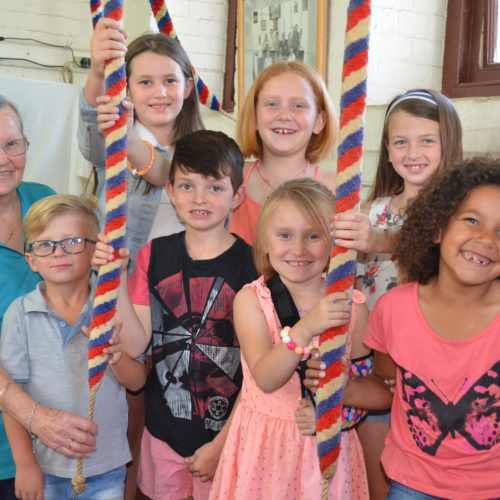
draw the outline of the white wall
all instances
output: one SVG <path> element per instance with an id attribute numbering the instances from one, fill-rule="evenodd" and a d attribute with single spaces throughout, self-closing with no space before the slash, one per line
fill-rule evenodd
<path id="1" fill-rule="evenodd" d="M 373 176 L 385 104 L 395 95 L 416 87 L 440 89 L 441 79 L 447 0 L 372 0 L 371 46 L 368 73 L 368 105 L 366 131 L 364 183 L 370 183 Z M 0 36 L 31 37 L 58 44 L 71 44 L 77 57 L 88 56 L 91 27 L 88 0 L 16 0 L 0 0 Z M 221 98 L 223 83 L 227 12 L 227 0 L 166 0 L 177 32 L 195 67 L 210 88 Z M 464 127 L 464 148 L 467 155 L 489 152 L 500 156 L 499 130 L 495 118 L 500 112 L 500 98 L 455 99 Z M 347 0 L 330 1 L 328 57 L 328 86 L 335 105 L 338 109 Z M 68 61 L 68 53 L 62 49 L 47 48 L 28 42 L 1 41 L 0 46 L 0 57 L 27 57 L 50 64 L 63 64 Z M 125 24 L 131 39 L 148 31 L 150 25 L 149 0 L 125 0 Z M 0 75 L 62 82 L 60 71 L 43 69 L 29 64 L 0 60 Z M 232 134 L 234 130 L 234 119 L 208 110 L 204 112 L 206 125 Z M 86 70 L 73 68 L 75 84 L 82 86 L 86 76 Z M 322 162 L 328 166 L 334 166 L 334 160 Z"/>

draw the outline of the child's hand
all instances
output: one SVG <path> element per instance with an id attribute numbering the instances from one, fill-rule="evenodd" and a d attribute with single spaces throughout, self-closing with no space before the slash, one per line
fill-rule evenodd
<path id="1" fill-rule="evenodd" d="M 331 328 L 343 325 L 349 322 L 351 314 L 351 305 L 340 302 L 347 301 L 348 295 L 344 292 L 335 292 L 324 297 L 300 320 L 306 324 L 307 330 L 311 338 L 316 335 L 319 335 Z"/>
<path id="2" fill-rule="evenodd" d="M 122 356 L 122 349 L 120 339 L 120 334 L 122 326 L 122 321 L 117 320 L 113 329 L 113 334 L 109 342 L 109 347 L 105 348 L 103 351 L 104 354 L 108 355 L 108 363 L 111 365 L 117 364 L 120 360 Z"/>
<path id="3" fill-rule="evenodd" d="M 396 379 L 383 379 L 384 383 L 391 394 L 394 394 L 396 385 Z"/>
<path id="4" fill-rule="evenodd" d="M 319 384 L 319 379 L 326 377 L 326 363 L 319 361 L 319 350 L 314 348 L 311 352 L 311 357 L 306 361 L 307 368 L 305 373 L 306 377 L 304 381 L 304 385 L 312 392 L 315 393 Z"/>
<path id="5" fill-rule="evenodd" d="M 358 212 L 344 212 L 333 216 L 331 227 L 331 234 L 335 241 L 335 244 L 345 248 L 352 249 L 364 253 L 372 252 L 376 244 L 376 236 L 375 231 L 370 222 L 369 218 L 366 214 Z"/>
<path id="6" fill-rule="evenodd" d="M 303 398 L 300 402 L 299 406 L 295 412 L 295 418 L 297 426 L 301 432 L 302 435 L 314 435 L 316 431 L 316 416 L 315 409 L 313 404 L 309 398 Z"/>
<path id="7" fill-rule="evenodd" d="M 43 492 L 44 488 L 44 479 L 42 471 L 36 462 L 25 465 L 16 465 L 15 488 L 15 496 L 21 500 L 44 500 L 44 496 Z"/>
<path id="8" fill-rule="evenodd" d="M 96 98 L 97 105 L 96 109 L 97 113 L 97 123 L 99 132 L 104 135 L 106 130 L 114 126 L 119 118 L 119 111 L 118 107 L 111 104 L 111 97 L 107 95 L 103 95 Z M 124 107 L 127 111 L 127 131 L 129 134 L 133 130 L 134 120 L 133 104 L 126 99 L 122 101 Z"/>
<path id="9" fill-rule="evenodd" d="M 104 67 L 106 59 L 113 59 L 123 57 L 127 51 L 126 42 L 127 34 L 121 31 L 117 22 L 110 18 L 102 17 L 97 23 L 91 41 L 91 72 L 95 75 L 102 78 L 104 77 Z"/>
<path id="10" fill-rule="evenodd" d="M 98 234 L 98 241 L 96 245 L 91 264 L 95 267 L 98 268 L 114 260 L 115 256 L 114 250 L 112 246 L 108 245 L 109 237 L 103 234 Z M 126 270 L 128 265 L 130 254 L 129 250 L 125 248 L 120 248 L 119 253 L 121 260 L 120 266 L 122 272 Z"/>
<path id="11" fill-rule="evenodd" d="M 211 441 L 197 449 L 192 456 L 185 458 L 187 464 L 190 471 L 194 476 L 199 478 L 203 482 L 212 480 L 215 474 L 221 452 L 221 448 L 215 443 Z"/>

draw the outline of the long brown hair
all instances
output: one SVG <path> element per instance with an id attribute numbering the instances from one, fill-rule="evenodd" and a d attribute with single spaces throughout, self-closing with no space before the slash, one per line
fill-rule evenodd
<path id="1" fill-rule="evenodd" d="M 462 160 L 462 129 L 460 119 L 454 106 L 450 100 L 441 93 L 431 90 L 412 90 L 393 99 L 387 108 L 379 153 L 378 165 L 373 189 L 367 200 L 372 201 L 380 197 L 391 196 L 401 193 L 404 188 L 404 181 L 395 170 L 390 162 L 387 146 L 388 140 L 388 127 L 390 119 L 393 113 L 401 111 L 439 123 L 441 149 L 442 153 L 438 171 L 451 167 Z M 412 93 L 428 94 L 429 100 L 417 98 L 404 97 Z"/>

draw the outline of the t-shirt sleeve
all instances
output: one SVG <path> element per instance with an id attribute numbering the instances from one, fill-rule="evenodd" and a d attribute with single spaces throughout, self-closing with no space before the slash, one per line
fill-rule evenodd
<path id="1" fill-rule="evenodd" d="M 137 255 L 135 268 L 129 280 L 128 285 L 129 293 L 132 304 L 150 306 L 150 301 L 148 277 L 148 273 L 151 251 L 151 241 L 140 249 Z"/>
<path id="2" fill-rule="evenodd" d="M 384 325 L 384 309 L 387 302 L 383 296 L 375 305 L 371 313 L 370 314 L 368 327 L 364 337 L 364 343 L 369 347 L 383 353 L 387 353 L 387 340 L 386 336 L 388 332 L 387 325 Z"/>
<path id="3" fill-rule="evenodd" d="M 20 383 L 25 383 L 30 381 L 30 372 L 26 328 L 24 328 L 24 324 L 21 304 L 23 299 L 21 298 L 11 304 L 4 315 L 0 340 L 0 364 L 9 374 L 13 381 Z"/>

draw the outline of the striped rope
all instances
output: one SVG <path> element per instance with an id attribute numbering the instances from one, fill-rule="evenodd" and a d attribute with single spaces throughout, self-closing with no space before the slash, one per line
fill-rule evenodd
<path id="1" fill-rule="evenodd" d="M 122 103 L 126 96 L 126 80 L 124 58 L 106 60 L 105 69 L 105 82 L 106 94 L 111 97 L 111 103 L 119 108 L 119 118 L 114 125 L 105 132 L 106 152 L 106 196 L 104 233 L 110 238 L 109 244 L 114 248 L 116 257 L 119 249 L 125 246 L 126 201 L 127 191 L 127 113 Z M 93 317 L 91 325 L 88 352 L 88 363 L 90 396 L 88 417 L 93 420 L 96 392 L 107 367 L 107 355 L 102 352 L 109 344 L 113 329 L 120 278 L 120 258 L 101 267 L 99 271 L 93 307 Z M 122 29 L 123 26 L 123 0 L 104 0 L 104 16 L 116 20 Z M 85 480 L 83 476 L 83 459 L 77 461 L 77 472 L 72 481 L 75 492 L 80 494 L 85 488 Z"/>
<path id="2" fill-rule="evenodd" d="M 339 213 L 354 209 L 358 206 L 360 198 L 361 174 L 364 128 L 364 116 L 366 105 L 366 81 L 369 41 L 369 31 L 371 8 L 371 0 L 350 0 L 348 8 L 343 66 L 339 140 L 337 166 L 336 212 Z M 328 499 L 328 483 L 334 475 L 340 450 L 340 444 L 342 417 L 342 402 L 344 382 L 342 359 L 349 325 L 344 325 L 329 330 L 320 337 L 320 358 L 327 366 L 325 379 L 320 379 L 317 394 L 317 437 L 320 466 L 325 482 L 322 499 Z M 328 293 L 352 290 L 356 265 L 356 252 L 333 245 L 328 280 Z"/>
<path id="3" fill-rule="evenodd" d="M 157 23 L 159 31 L 180 42 L 175 30 L 165 2 L 165 0 L 149 0 L 153 14 Z M 212 93 L 193 67 L 194 81 L 198 92 L 199 100 L 202 104 L 215 111 L 220 111 L 220 104 L 216 96 Z"/>

